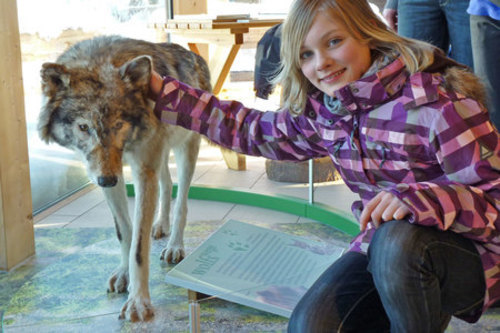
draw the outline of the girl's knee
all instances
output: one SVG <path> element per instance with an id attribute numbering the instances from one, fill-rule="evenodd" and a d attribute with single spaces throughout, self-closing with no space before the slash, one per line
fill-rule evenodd
<path id="1" fill-rule="evenodd" d="M 324 314 L 317 307 L 311 304 L 308 306 L 301 306 L 299 302 L 297 307 L 293 311 L 288 324 L 288 333 L 316 332 L 324 331 L 326 332 L 328 330 L 323 330 L 322 323 L 328 317 Z M 319 313 L 322 313 L 320 316 Z"/>
<path id="2" fill-rule="evenodd" d="M 307 327 L 307 317 L 308 316 L 303 313 L 302 309 L 298 309 L 297 306 L 292 313 L 292 314 L 289 320 L 288 327 L 288 333 L 303 332 L 307 332 L 306 325 Z"/>
<path id="3" fill-rule="evenodd" d="M 429 242 L 425 234 L 425 228 L 413 225 L 405 221 L 391 221 L 382 224 L 377 230 L 370 244 L 368 254 L 370 271 L 377 270 L 388 274 L 396 269 L 405 265 L 405 263 L 414 261 L 422 255 L 422 251 Z"/>

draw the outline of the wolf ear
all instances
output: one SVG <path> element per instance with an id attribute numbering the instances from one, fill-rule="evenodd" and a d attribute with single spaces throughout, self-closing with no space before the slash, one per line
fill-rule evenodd
<path id="1" fill-rule="evenodd" d="M 129 82 L 134 86 L 149 86 L 149 82 L 153 66 L 151 57 L 146 55 L 142 55 L 131 60 L 120 67 L 119 71 L 122 78 L 125 82 Z"/>
<path id="2" fill-rule="evenodd" d="M 48 96 L 52 96 L 57 92 L 69 87 L 70 81 L 70 76 L 65 66 L 60 64 L 54 63 L 44 63 L 41 70 L 42 86 L 43 92 Z"/>
<path id="3" fill-rule="evenodd" d="M 49 143 L 51 140 L 51 128 L 53 115 L 56 110 L 47 104 L 48 100 L 59 92 L 68 89 L 70 82 L 70 75 L 65 66 L 57 63 L 44 63 L 40 72 L 42 81 L 42 90 L 45 98 L 45 102 L 41 109 L 38 121 L 38 132 L 40 137 L 45 143 Z"/>

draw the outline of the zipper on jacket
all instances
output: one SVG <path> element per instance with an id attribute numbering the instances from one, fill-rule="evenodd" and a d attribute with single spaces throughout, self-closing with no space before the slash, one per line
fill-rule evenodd
<path id="1" fill-rule="evenodd" d="M 382 160 L 380 164 L 379 163 L 379 168 L 381 169 L 386 161 L 386 151 L 383 147 L 382 150 Z"/>
<path id="2" fill-rule="evenodd" d="M 338 159 L 338 154 L 341 148 L 341 147 L 345 141 L 340 141 L 336 143 L 335 143 L 333 151 L 330 155 L 334 163 L 340 165 L 339 158 Z"/>
<path id="3" fill-rule="evenodd" d="M 354 137 L 356 133 L 358 130 L 359 125 L 358 120 L 356 116 L 353 116 L 353 129 L 352 129 L 350 134 L 351 148 L 353 149 L 357 149 L 357 148 L 354 143 Z"/>

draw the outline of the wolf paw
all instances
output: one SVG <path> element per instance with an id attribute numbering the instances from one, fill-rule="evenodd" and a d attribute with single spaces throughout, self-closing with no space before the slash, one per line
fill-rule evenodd
<path id="1" fill-rule="evenodd" d="M 170 264 L 176 264 L 180 262 L 185 256 L 185 252 L 183 247 L 175 247 L 167 246 L 166 248 L 162 250 L 161 256 L 160 259 L 165 261 Z"/>
<path id="2" fill-rule="evenodd" d="M 152 228 L 152 237 L 155 239 L 160 239 L 168 235 L 168 228 L 164 228 L 164 226 L 160 223 L 155 223 Z"/>
<path id="3" fill-rule="evenodd" d="M 132 322 L 143 321 L 148 321 L 154 317 L 154 309 L 151 303 L 149 298 L 136 296 L 137 297 L 129 297 L 129 298 L 122 308 L 119 319 L 126 319 Z"/>
<path id="4" fill-rule="evenodd" d="M 115 270 L 111 276 L 108 281 L 108 292 L 112 292 L 121 293 L 128 291 L 127 290 L 129 279 L 128 268 L 119 267 L 119 268 Z"/>

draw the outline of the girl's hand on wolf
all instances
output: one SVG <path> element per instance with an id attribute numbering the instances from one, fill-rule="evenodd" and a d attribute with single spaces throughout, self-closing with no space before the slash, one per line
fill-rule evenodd
<path id="1" fill-rule="evenodd" d="M 372 221 L 377 229 L 381 223 L 393 220 L 400 220 L 410 214 L 411 212 L 408 206 L 391 192 L 382 191 L 367 203 L 362 212 L 360 218 L 360 227 L 361 231 L 365 230 L 369 221 Z"/>
<path id="2" fill-rule="evenodd" d="M 161 91 L 163 84 L 163 79 L 160 74 L 153 70 L 151 74 L 150 82 L 149 87 L 149 97 L 154 100 L 156 101 L 161 92 Z"/>

